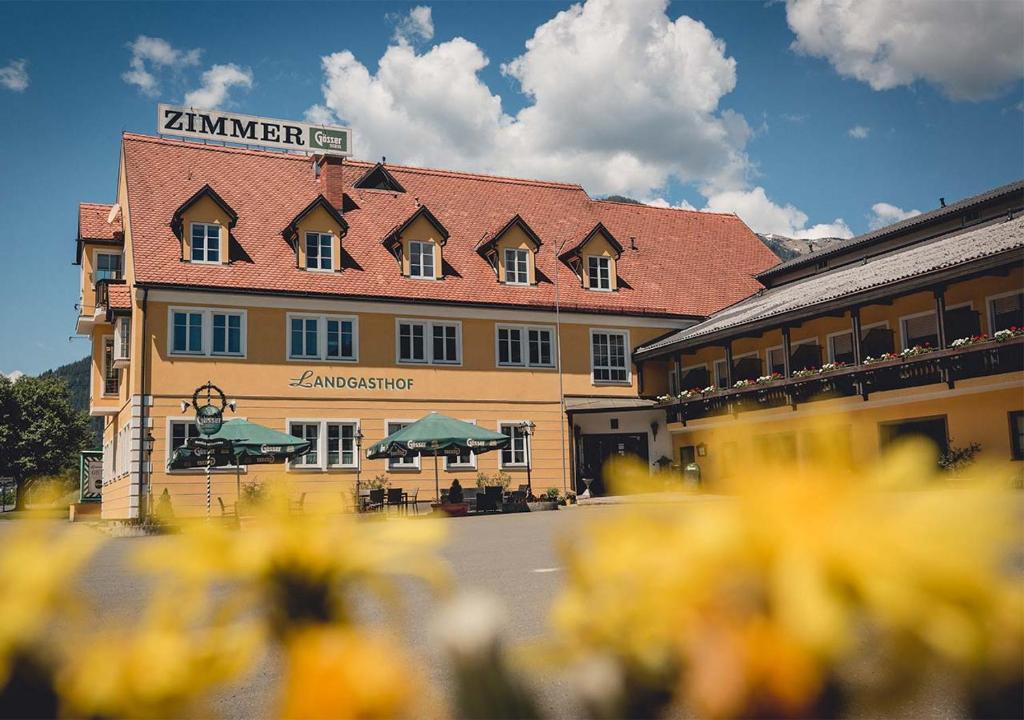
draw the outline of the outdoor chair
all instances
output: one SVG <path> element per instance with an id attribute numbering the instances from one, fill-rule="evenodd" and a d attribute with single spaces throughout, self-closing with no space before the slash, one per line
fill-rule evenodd
<path id="1" fill-rule="evenodd" d="M 366 506 L 366 510 L 371 511 L 381 510 L 384 508 L 385 498 L 385 491 L 382 487 L 381 489 L 371 489 L 369 492 L 369 500 Z"/>
<path id="2" fill-rule="evenodd" d="M 401 488 L 388 488 L 386 498 L 387 508 L 396 507 L 404 510 L 403 493 Z"/>
<path id="3" fill-rule="evenodd" d="M 418 496 L 418 492 L 419 488 L 418 487 L 413 490 L 411 495 L 406 495 L 405 507 L 407 513 L 410 506 L 414 509 L 414 513 L 418 515 L 418 506 L 417 502 Z"/>
<path id="4" fill-rule="evenodd" d="M 467 507 L 470 512 L 475 512 L 476 510 L 478 496 L 482 494 L 478 488 L 474 487 L 467 488 L 464 488 L 464 500 L 467 504 Z"/>
<path id="5" fill-rule="evenodd" d="M 222 498 L 218 496 L 217 501 L 220 507 L 221 515 L 223 517 L 237 517 L 237 512 L 236 505 L 226 506 Z"/>
<path id="6" fill-rule="evenodd" d="M 307 492 L 302 492 L 298 500 L 292 501 L 289 502 L 289 512 L 296 514 L 302 514 L 304 507 L 304 503 Z"/>

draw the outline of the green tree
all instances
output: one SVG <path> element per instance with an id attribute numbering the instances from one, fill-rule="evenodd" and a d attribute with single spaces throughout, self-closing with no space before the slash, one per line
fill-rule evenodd
<path id="1" fill-rule="evenodd" d="M 0 375 L 0 476 L 13 477 L 16 484 L 18 508 L 24 507 L 25 491 L 36 478 L 67 472 L 78 460 L 78 453 L 88 445 L 90 440 L 89 417 L 72 407 L 67 383 L 62 379 L 54 377 L 38 378 L 24 376 L 13 382 Z"/>

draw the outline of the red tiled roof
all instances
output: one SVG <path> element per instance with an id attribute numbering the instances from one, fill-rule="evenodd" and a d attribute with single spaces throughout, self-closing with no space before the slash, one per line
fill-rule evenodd
<path id="1" fill-rule="evenodd" d="M 108 309 L 131 309 L 131 292 L 129 287 L 124 284 L 113 284 L 108 287 Z"/>
<path id="2" fill-rule="evenodd" d="M 96 203 L 79 203 L 78 238 L 85 240 L 113 240 L 122 230 L 121 214 L 119 212 L 113 223 L 106 222 L 113 205 Z"/>
<path id="3" fill-rule="evenodd" d="M 296 269 L 294 255 L 281 230 L 325 188 L 315 177 L 309 157 L 167 140 L 125 133 L 124 146 L 136 281 L 142 283 L 404 300 L 498 304 L 551 308 L 555 300 L 554 276 L 557 272 L 563 309 L 624 313 L 705 316 L 760 289 L 752 276 L 776 263 L 776 258 L 738 217 L 590 200 L 581 186 L 389 165 L 388 169 L 408 192 L 403 193 L 357 189 L 352 185 L 373 163 L 344 161 L 344 191 L 359 207 L 344 214 L 350 228 L 342 243 L 348 261 L 340 274 L 311 273 Z M 180 246 L 169 225 L 174 209 L 207 183 L 239 214 L 232 235 L 248 257 L 223 266 L 182 263 L 179 259 Z M 430 208 L 451 235 L 443 252 L 447 275 L 442 281 L 430 282 L 401 277 L 396 261 L 380 241 L 417 211 L 417 202 Z M 492 267 L 474 250 L 483 236 L 503 226 L 518 212 L 543 241 L 535 265 L 543 276 L 537 287 L 508 287 L 497 282 Z M 601 293 L 584 290 L 570 268 L 556 258 L 561 250 L 579 242 L 600 221 L 626 248 L 618 264 L 619 292 Z"/>

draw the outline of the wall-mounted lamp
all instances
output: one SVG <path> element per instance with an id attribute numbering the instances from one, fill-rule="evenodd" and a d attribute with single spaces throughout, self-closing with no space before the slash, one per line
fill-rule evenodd
<path id="1" fill-rule="evenodd" d="M 659 426 L 659 421 L 655 420 L 651 422 L 650 427 L 652 435 L 652 439 L 656 440 L 658 432 Z"/>
<path id="2" fill-rule="evenodd" d="M 191 405 L 188 401 L 182 400 L 180 404 L 181 411 L 182 413 L 187 412 L 187 411 L 191 406 Z"/>

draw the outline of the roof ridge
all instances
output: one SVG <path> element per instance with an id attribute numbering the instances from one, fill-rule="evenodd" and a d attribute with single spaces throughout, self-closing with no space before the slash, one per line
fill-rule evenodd
<path id="1" fill-rule="evenodd" d="M 387 164 L 382 165 L 390 171 L 394 171 L 464 178 L 496 182 L 585 191 L 580 184 L 507 176 L 495 174 L 479 173 L 396 164 Z M 184 145 L 198 149 L 255 155 L 267 157 L 306 161 L 310 159 L 308 155 L 301 155 L 285 151 L 260 150 L 230 145 L 208 144 L 187 139 L 179 140 L 125 131 L 122 138 L 143 142 L 172 146 Z M 352 158 L 345 158 L 345 164 L 372 167 L 376 165 L 375 161 Z"/>
<path id="2" fill-rule="evenodd" d="M 645 208 L 655 210 L 679 212 L 693 214 L 732 217 L 738 218 L 735 212 L 725 212 L 711 211 L 694 208 L 686 208 L 666 206 L 659 206 L 641 202 L 627 202 L 605 198 L 592 200 L 596 203 L 604 203 L 629 207 Z"/>
<path id="3" fill-rule="evenodd" d="M 88 202 L 80 201 L 79 204 L 80 207 L 103 207 L 108 208 L 112 207 L 117 203 L 111 202 L 107 203 L 93 202 Z"/>

